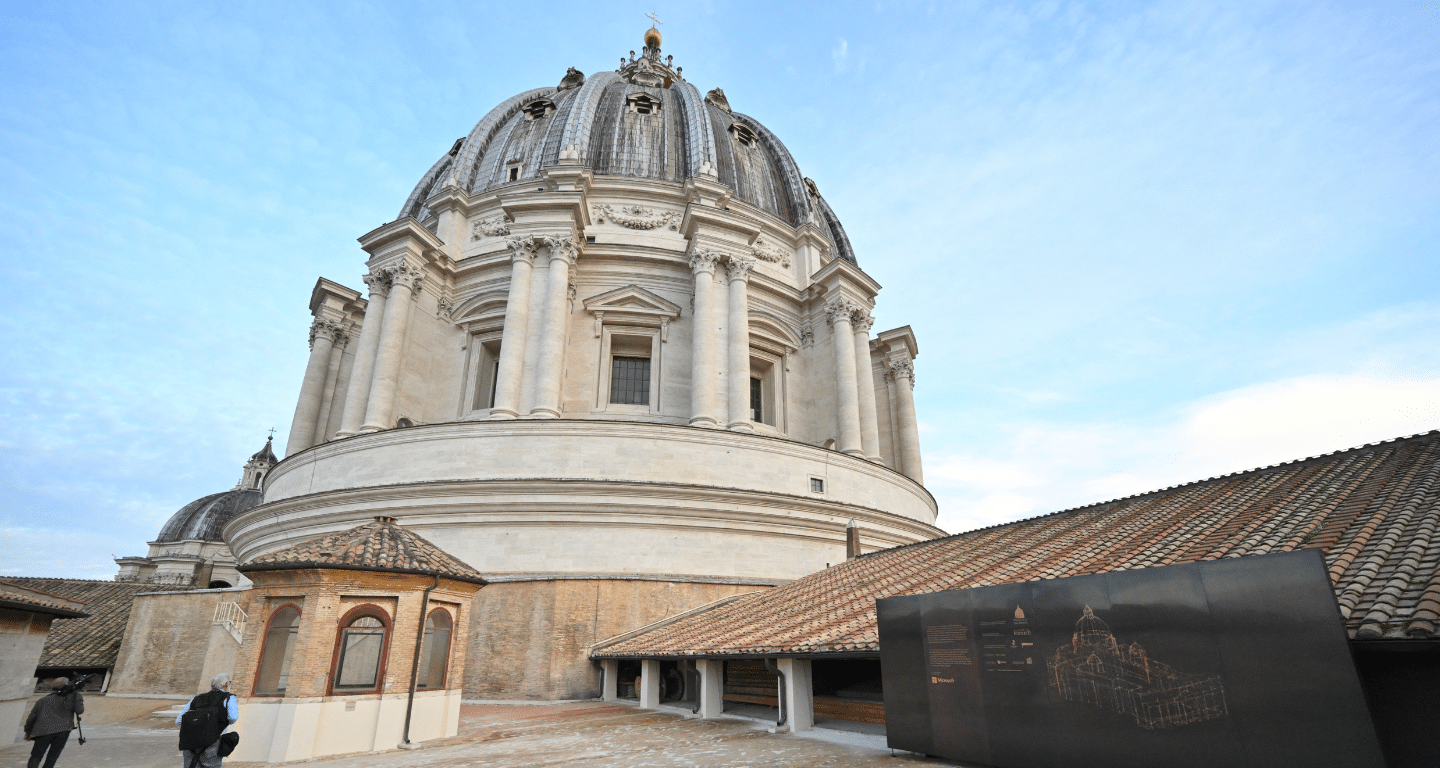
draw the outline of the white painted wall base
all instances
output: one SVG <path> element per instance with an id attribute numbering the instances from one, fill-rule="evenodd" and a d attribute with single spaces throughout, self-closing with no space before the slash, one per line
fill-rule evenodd
<path id="1" fill-rule="evenodd" d="M 23 724 L 23 719 L 28 713 L 26 709 L 27 699 L 17 699 L 0 702 L 0 744 L 18 743 L 23 741 L 23 734 L 20 729 Z"/>
<path id="2" fill-rule="evenodd" d="M 398 748 L 402 738 L 406 705 L 406 694 L 377 695 L 296 699 L 276 698 L 241 699 L 239 721 L 236 727 L 242 738 L 230 760 L 279 763 L 343 754 L 384 751 Z M 457 735 L 462 692 L 458 690 L 416 692 L 409 739 L 414 743 Z"/>
<path id="3" fill-rule="evenodd" d="M 639 694 L 639 706 L 643 709 L 655 709 L 659 707 L 660 689 L 660 661 L 651 659 L 646 659 L 641 661 L 641 684 Z"/>
<path id="4" fill-rule="evenodd" d="M 602 700 L 608 702 L 618 701 L 618 661 L 614 659 L 606 659 L 601 661 L 603 678 L 602 683 Z"/>
<path id="5" fill-rule="evenodd" d="M 785 702 L 788 709 L 785 730 L 792 732 L 808 730 L 813 728 L 814 722 L 812 671 L 811 660 L 805 659 L 780 658 L 777 665 L 784 674 Z"/>
<path id="6" fill-rule="evenodd" d="M 723 661 L 715 659 L 702 659 L 696 661 L 696 666 L 700 679 L 700 705 L 699 714 L 701 718 L 719 718 L 723 711 Z"/>

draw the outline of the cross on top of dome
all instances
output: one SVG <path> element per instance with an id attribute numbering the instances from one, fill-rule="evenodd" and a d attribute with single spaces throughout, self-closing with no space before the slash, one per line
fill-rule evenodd
<path id="1" fill-rule="evenodd" d="M 628 59 L 622 57 L 620 67 L 617 71 L 627 82 L 642 86 L 668 88 L 676 80 L 683 80 L 682 69 L 678 67 L 672 68 L 674 56 L 668 56 L 662 61 L 660 57 L 662 36 L 653 24 L 644 34 L 644 45 L 641 55 L 637 58 L 635 52 L 631 51 Z M 662 23 L 654 13 L 646 14 L 656 25 Z"/>

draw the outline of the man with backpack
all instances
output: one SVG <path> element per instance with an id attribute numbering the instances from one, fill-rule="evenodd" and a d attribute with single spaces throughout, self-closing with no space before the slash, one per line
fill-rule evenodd
<path id="1" fill-rule="evenodd" d="M 33 740 L 32 751 L 28 763 L 28 768 L 39 768 L 44 757 L 44 768 L 54 768 L 59 755 L 66 745 L 70 732 L 75 726 L 75 717 L 84 712 L 83 697 L 78 690 L 64 690 L 69 682 L 68 678 L 60 677 L 52 681 L 53 692 L 37 701 L 25 722 L 24 730 L 27 740 Z"/>
<path id="2" fill-rule="evenodd" d="M 183 759 L 183 768 L 220 768 L 224 756 L 230 754 L 238 740 L 238 735 L 228 730 L 238 719 L 238 702 L 229 691 L 230 675 L 222 673 L 212 677 L 210 691 L 192 698 L 187 708 L 175 720 L 181 726 L 179 744 Z"/>

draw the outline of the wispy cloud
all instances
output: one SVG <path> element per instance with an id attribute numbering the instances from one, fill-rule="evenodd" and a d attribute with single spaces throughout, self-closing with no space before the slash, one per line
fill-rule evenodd
<path id="1" fill-rule="evenodd" d="M 831 51 L 832 60 L 835 72 L 842 73 L 848 69 L 849 50 L 848 41 L 841 37 Z"/>
<path id="2" fill-rule="evenodd" d="M 985 451 L 927 454 L 926 482 L 942 505 L 941 526 L 952 531 L 965 530 L 1235 472 L 1440 428 L 1440 379 L 1398 380 L 1359 376 L 1305 376 L 1274 381 L 1212 395 L 1183 404 L 1158 419 L 1147 421 L 1124 419 L 1080 424 L 1036 421 L 1012 426 L 1006 439 Z"/>

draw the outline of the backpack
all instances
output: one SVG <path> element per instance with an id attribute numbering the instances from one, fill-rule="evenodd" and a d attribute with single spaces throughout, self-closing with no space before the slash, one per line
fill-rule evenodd
<path id="1" fill-rule="evenodd" d="M 223 691 L 211 691 L 195 697 L 192 701 L 188 710 L 182 715 L 179 739 L 179 750 L 198 753 L 203 751 L 220 739 L 223 731 L 230 723 L 225 705 L 230 693 Z"/>

